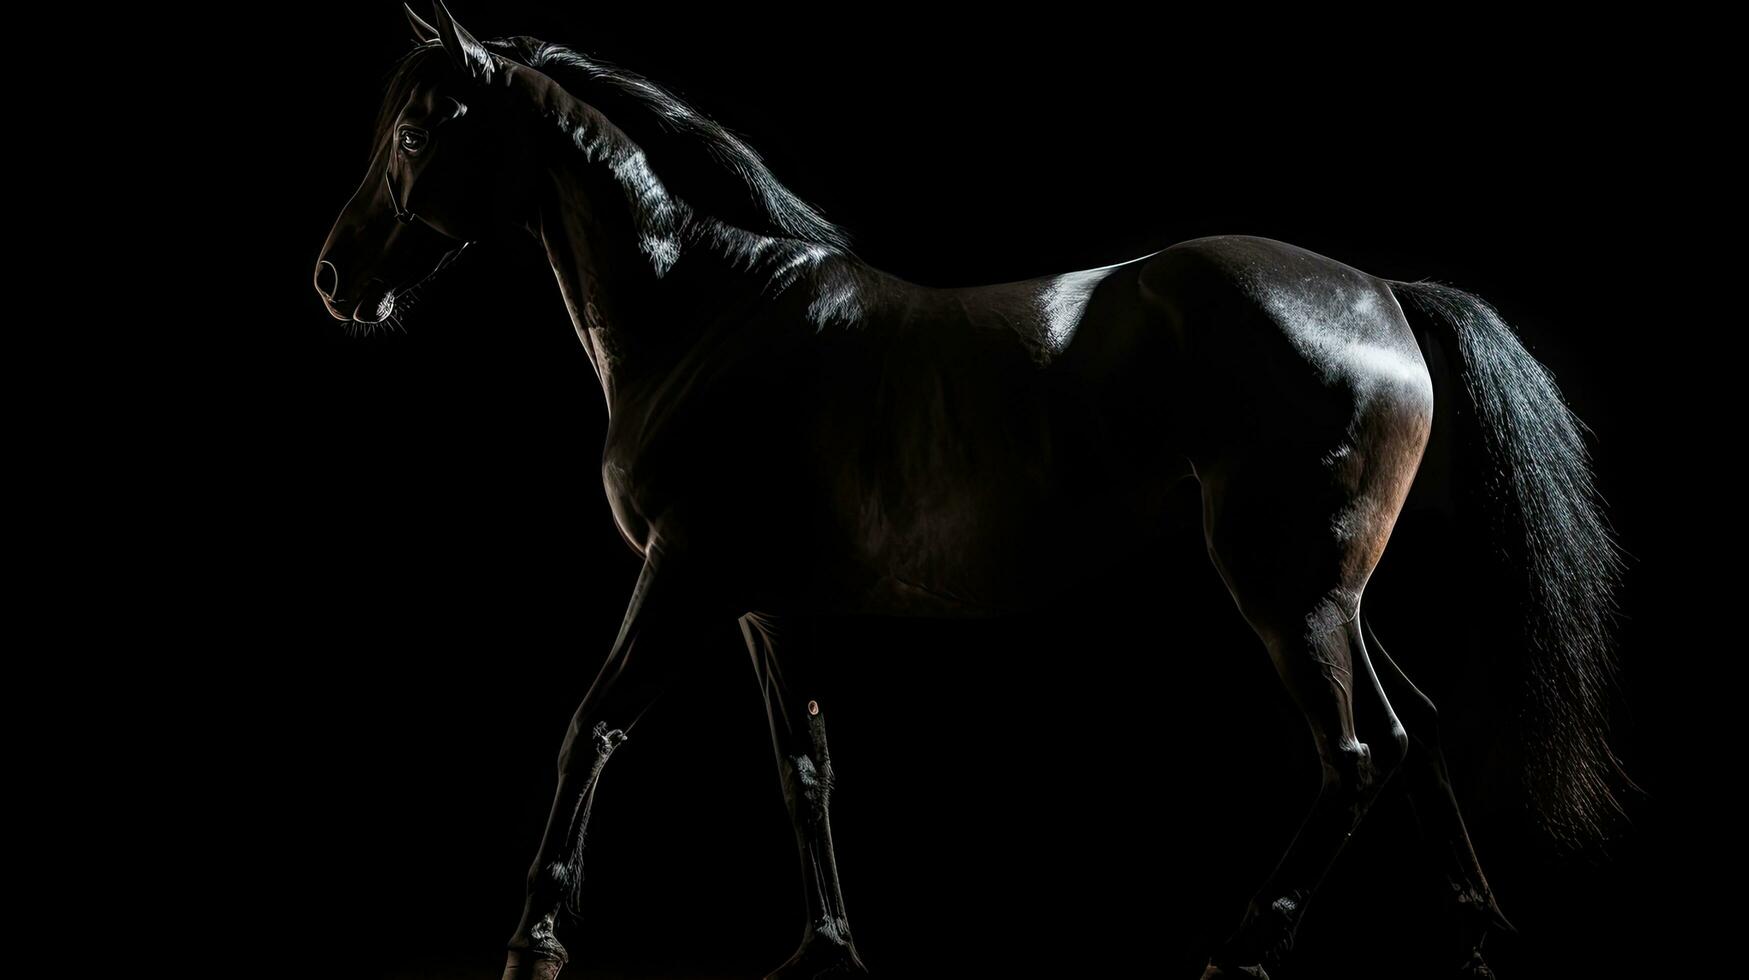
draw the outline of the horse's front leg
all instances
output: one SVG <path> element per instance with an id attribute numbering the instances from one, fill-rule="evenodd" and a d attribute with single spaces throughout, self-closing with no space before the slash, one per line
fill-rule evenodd
<path id="1" fill-rule="evenodd" d="M 700 627 L 711 625 L 713 607 L 704 603 L 698 583 L 685 573 L 684 562 L 662 561 L 654 551 L 642 570 L 612 651 L 568 726 L 559 756 L 557 789 L 541 845 L 529 872 L 524 910 L 509 944 L 504 980 L 550 980 L 558 975 L 569 955 L 555 934 L 562 910 L 574 916 L 579 908 L 584 834 L 596 791 L 609 757 L 627 740 L 645 711 L 672 679 L 694 660 L 705 645 Z"/>
<path id="2" fill-rule="evenodd" d="M 830 822 L 830 800 L 836 778 L 826 738 L 826 704 L 834 703 L 806 650 L 798 653 L 782 634 L 789 622 L 750 613 L 739 619 L 766 705 L 783 793 L 795 830 L 802 866 L 802 880 L 807 918 L 798 950 L 766 980 L 848 980 L 869 975 L 852 937 L 840 881 Z"/>

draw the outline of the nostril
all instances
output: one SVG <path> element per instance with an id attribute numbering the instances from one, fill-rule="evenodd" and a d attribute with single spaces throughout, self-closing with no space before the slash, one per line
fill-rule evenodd
<path id="1" fill-rule="evenodd" d="M 330 262 L 326 260 L 320 260 L 315 273 L 314 285 L 321 296 L 329 300 L 334 299 L 339 287 L 339 277 L 337 268 Z"/>

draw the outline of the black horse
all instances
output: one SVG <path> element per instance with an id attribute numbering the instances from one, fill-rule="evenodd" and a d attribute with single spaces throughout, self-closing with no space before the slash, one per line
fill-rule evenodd
<path id="1" fill-rule="evenodd" d="M 611 656 L 574 716 L 560 752 L 557 792 L 510 947 L 505 978 L 553 978 L 568 958 L 557 925 L 580 888 L 582 842 L 598 777 L 659 692 L 709 646 L 700 636 L 737 618 L 760 677 L 783 785 L 802 854 L 808 913 L 800 948 L 772 977 L 863 975 L 835 868 L 828 810 L 834 781 L 813 660 L 785 643 L 787 617 L 828 614 L 987 615 L 1019 610 L 1118 563 L 1179 481 L 1199 481 L 1208 554 L 1311 726 L 1323 766 L 1323 786 L 1303 827 L 1203 976 L 1263 977 L 1286 957 L 1308 900 L 1386 780 L 1398 771 L 1450 860 L 1444 869 L 1464 927 L 1458 974 L 1484 977 L 1483 930 L 1505 924 L 1464 829 L 1439 745 L 1432 704 L 1404 676 L 1362 617 L 1362 598 L 1438 422 L 1485 457 L 1498 547 L 1525 572 L 1531 720 L 1526 785 L 1553 830 L 1583 835 L 1614 806 L 1602 708 L 1619 555 L 1596 499 L 1581 429 L 1545 372 L 1487 303 L 1446 285 L 1389 282 L 1288 244 L 1252 237 L 1201 238 L 1117 265 L 1001 285 L 940 290 L 907 283 L 858 261 L 841 231 L 780 185 L 749 147 L 648 80 L 530 37 L 477 41 L 437 2 L 433 27 L 409 11 L 418 44 L 398 65 L 382 103 L 366 177 L 335 223 L 315 268 L 315 286 L 334 318 L 365 325 L 394 321 L 466 244 L 510 226 L 541 240 L 611 414 L 601 472 L 616 525 L 644 563 Z"/>

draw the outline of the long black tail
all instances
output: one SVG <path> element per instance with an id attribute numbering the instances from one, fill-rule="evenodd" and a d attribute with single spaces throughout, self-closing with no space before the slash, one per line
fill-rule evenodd
<path id="1" fill-rule="evenodd" d="M 1617 610 L 1615 596 L 1625 564 L 1596 491 L 1582 422 L 1570 410 L 1546 368 L 1530 355 L 1495 309 L 1474 295 L 1439 283 L 1390 283 L 1405 309 L 1459 353 L 1459 375 L 1469 403 L 1457 407 L 1456 438 L 1479 452 L 1485 463 L 1489 542 L 1519 583 L 1528 652 L 1526 697 L 1520 717 L 1526 762 L 1525 786 L 1545 828 L 1558 839 L 1576 844 L 1603 837 L 1621 810 L 1616 792 L 1629 784 L 1606 740 L 1609 696 L 1614 670 L 1612 631 Z"/>

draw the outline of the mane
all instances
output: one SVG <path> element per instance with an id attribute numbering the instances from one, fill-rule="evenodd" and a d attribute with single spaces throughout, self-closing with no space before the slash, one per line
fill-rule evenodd
<path id="1" fill-rule="evenodd" d="M 479 42 L 493 54 L 545 74 L 589 109 L 585 116 L 559 120 L 562 130 L 587 159 L 606 165 L 625 192 L 641 248 L 661 277 L 688 245 L 717 250 L 737 266 L 767 279 L 767 290 L 781 292 L 806 276 L 816 276 L 819 293 L 807 314 L 819 324 L 853 318 L 860 305 L 860 277 L 867 268 L 859 261 L 833 262 L 834 256 L 856 260 L 847 233 L 781 183 L 748 144 L 662 87 L 634 73 L 532 37 L 518 36 Z M 383 133 L 415 85 L 415 67 L 426 57 L 444 57 L 436 40 L 415 46 L 392 67 L 376 132 Z M 591 123 L 591 118 L 612 122 L 607 129 Z"/>
<path id="2" fill-rule="evenodd" d="M 792 239 L 835 252 L 850 252 L 850 236 L 777 179 L 757 152 L 723 126 L 689 106 L 668 90 L 633 72 L 589 57 L 565 47 L 526 36 L 483 42 L 489 50 L 548 75 L 576 97 L 602 112 L 641 149 L 667 189 L 693 209 L 725 224 L 748 231 Z"/>

